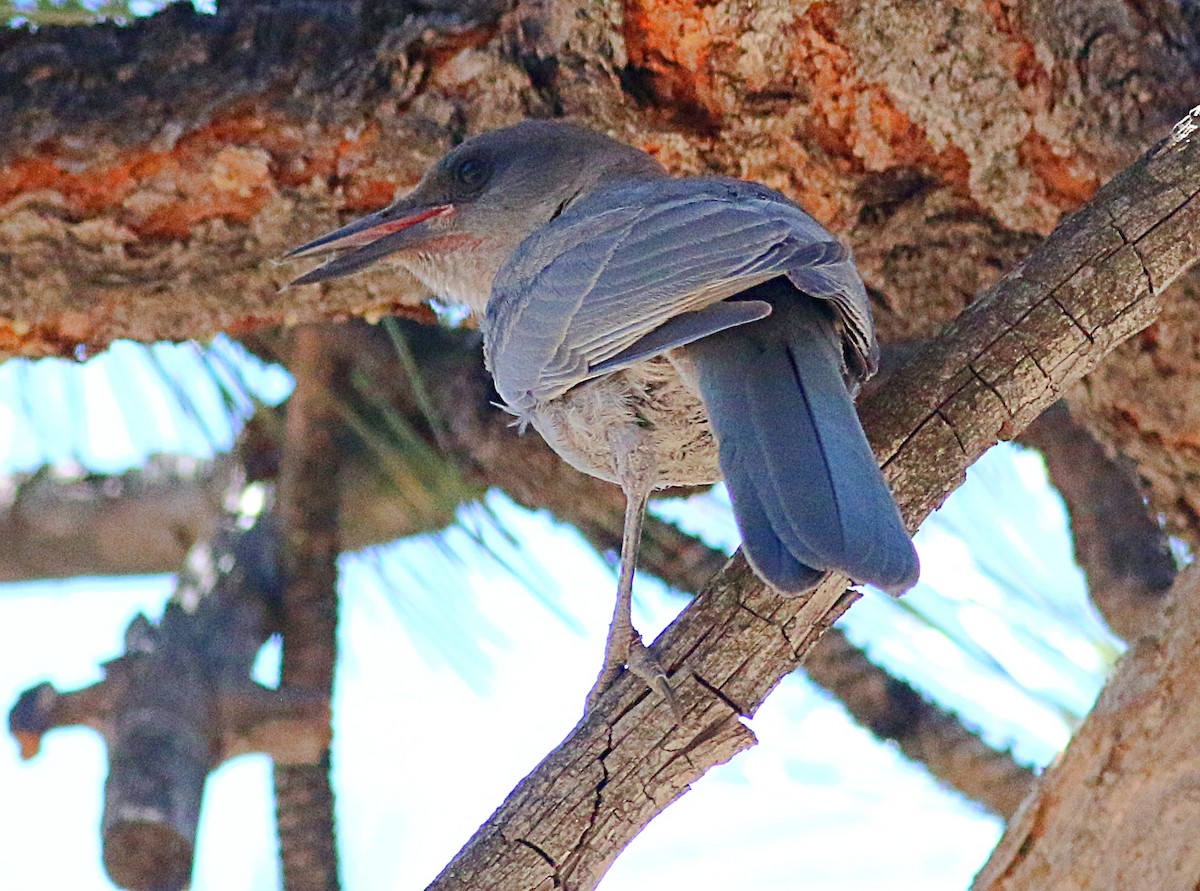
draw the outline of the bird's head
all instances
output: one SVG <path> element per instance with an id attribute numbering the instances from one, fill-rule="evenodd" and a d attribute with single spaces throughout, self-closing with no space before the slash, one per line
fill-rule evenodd
<path id="1" fill-rule="evenodd" d="M 289 259 L 336 253 L 337 257 L 292 282 L 306 284 L 343 276 L 390 257 L 407 268 L 440 296 L 464 302 L 481 313 L 496 274 L 520 242 L 586 194 L 609 183 L 666 176 L 664 169 L 646 153 L 585 128 L 554 121 L 529 121 L 480 135 L 461 143 L 428 171 L 413 191 L 384 208 L 302 246 L 287 255 Z"/>

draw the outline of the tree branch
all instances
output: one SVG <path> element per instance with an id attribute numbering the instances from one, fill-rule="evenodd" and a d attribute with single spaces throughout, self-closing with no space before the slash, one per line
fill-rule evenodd
<path id="1" fill-rule="evenodd" d="M 95 475 L 64 479 L 47 470 L 11 479 L 12 499 L 6 504 L 0 503 L 0 583 L 84 575 L 144 574 L 176 571 L 192 544 L 212 538 L 224 516 L 223 498 L 229 484 L 227 462 L 213 462 L 197 469 L 195 460 L 155 456 L 144 467 L 115 477 Z"/>
<path id="2" fill-rule="evenodd" d="M 1194 566 L 1182 572 L 1168 596 L 1167 620 L 1158 624 L 1156 636 L 1143 636 L 1123 658 L 1063 757 L 1046 773 L 1035 794 L 1024 805 L 972 885 L 976 891 L 1038 891 L 1049 888 L 1103 888 L 1174 889 L 1193 888 L 1200 871 L 1200 848 L 1194 842 L 1196 825 L 1200 822 L 1200 799 L 1194 794 L 1200 769 L 1200 743 L 1196 734 L 1200 713 L 1200 568 Z"/>
<path id="3" fill-rule="evenodd" d="M 61 693 L 45 682 L 23 693 L 9 715 L 9 726 L 26 758 L 36 756 L 43 734 L 61 726 L 86 725 L 101 733 L 109 749 L 109 763 L 102 828 L 104 866 L 115 883 L 127 888 L 172 891 L 188 885 L 203 787 L 207 774 L 226 759 L 249 751 L 265 751 L 278 760 L 311 760 L 328 745 L 329 697 L 300 690 L 270 690 L 251 681 L 250 673 L 257 651 L 274 629 L 280 591 L 276 547 L 277 534 L 268 517 L 246 530 L 227 524 L 209 541 L 195 547 L 179 576 L 175 592 L 158 626 L 138 615 L 126 630 L 126 653 L 104 665 L 104 680 L 83 690 Z"/>
<path id="4" fill-rule="evenodd" d="M 1169 138 L 1103 189 L 1089 207 L 1068 220 L 1014 272 L 972 305 L 911 366 L 895 376 L 862 409 L 865 424 L 907 521 L 914 527 L 958 484 L 968 465 L 1001 437 L 1011 438 L 1124 339 L 1149 323 L 1161 307 L 1161 292 L 1200 255 L 1200 139 L 1194 138 L 1197 122 L 1189 116 Z M 705 771 L 754 743 L 741 718 L 752 715 L 781 677 L 796 667 L 828 624 L 855 599 L 842 578 L 828 578 L 806 597 L 786 599 L 766 589 L 737 556 L 655 642 L 655 657 L 671 674 L 683 716 L 676 724 L 668 708 L 626 677 L 617 683 L 596 708 L 519 786 L 434 882 L 430 888 L 530 887 L 593 888 L 618 853 L 640 830 Z"/>
<path id="5" fill-rule="evenodd" d="M 338 517 L 341 444 L 337 441 L 338 415 L 333 394 L 338 373 L 321 326 L 305 326 L 296 330 L 292 369 L 297 385 L 288 403 L 280 486 L 286 584 L 283 599 L 283 654 L 282 687 L 331 698 L 336 653 Z M 276 764 L 274 778 L 285 891 L 337 891 L 339 885 L 328 744 L 319 758 L 310 763 Z"/>
<path id="6" fill-rule="evenodd" d="M 1027 427 L 1020 440 L 1037 449 L 1042 453 L 1052 483 L 1064 499 L 1070 519 L 1076 561 L 1087 577 L 1089 595 L 1114 632 L 1130 642 L 1155 626 L 1176 571 L 1168 537 L 1145 504 L 1129 463 L 1112 459 L 1089 431 L 1072 418 L 1066 402 L 1058 402 Z"/>

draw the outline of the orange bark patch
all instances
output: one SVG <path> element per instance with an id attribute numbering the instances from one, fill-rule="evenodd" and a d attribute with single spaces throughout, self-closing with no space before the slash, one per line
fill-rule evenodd
<path id="1" fill-rule="evenodd" d="M 0 207 L 37 195 L 55 195 L 55 203 L 77 220 L 108 214 L 141 237 L 153 239 L 183 239 L 203 220 L 219 219 L 244 224 L 252 220 L 278 188 L 306 184 L 316 177 L 339 180 L 345 189 L 348 208 L 386 205 L 395 186 L 374 176 L 358 180 L 357 171 L 370 167 L 379 134 L 373 125 L 349 136 L 343 129 L 310 133 L 285 122 L 250 113 L 225 117 L 184 136 L 167 149 L 136 147 L 97 161 L 72 158 L 69 150 L 54 142 L 41 145 L 35 153 L 15 160 L 0 170 Z"/>
<path id="2" fill-rule="evenodd" d="M 720 114 L 722 110 L 714 90 L 709 65 L 714 37 L 706 11 L 698 0 L 629 0 L 625 4 L 623 30 L 629 62 L 651 74 L 654 94 L 663 103 Z"/>
<path id="3" fill-rule="evenodd" d="M 1022 165 L 1034 173 L 1045 186 L 1048 199 L 1052 205 L 1060 210 L 1073 210 L 1092 198 L 1099 186 L 1099 177 L 1094 166 L 1078 158 L 1056 152 L 1053 146 L 1037 131 L 1031 129 L 1018 148 L 1018 156 Z"/>
<path id="4" fill-rule="evenodd" d="M 984 0 L 983 7 L 993 22 L 997 31 L 1006 38 L 1003 45 L 1009 69 L 1013 74 L 1018 85 L 1024 89 L 1032 89 L 1038 93 L 1047 93 L 1050 85 L 1050 75 L 1038 61 L 1034 44 L 1025 34 L 1014 17 L 1015 10 L 1004 0 Z"/>
<path id="5" fill-rule="evenodd" d="M 18 355 L 28 357 L 74 357 L 81 346 L 85 347 L 89 355 L 96 345 L 73 335 L 77 329 L 77 319 L 58 319 L 34 325 L 0 317 L 0 356 Z M 77 316 L 82 314 L 72 313 Z"/>
<path id="6" fill-rule="evenodd" d="M 810 108 L 807 125 L 810 135 L 829 154 L 851 160 L 856 169 L 879 172 L 895 166 L 924 166 L 941 173 L 948 181 L 966 186 L 969 171 L 966 156 L 956 146 L 934 151 L 924 130 L 896 106 L 882 87 L 867 83 L 858 75 L 851 53 L 838 42 L 833 8 L 827 3 L 815 3 L 795 22 L 792 45 L 793 67 L 807 88 Z"/>
<path id="7" fill-rule="evenodd" d="M 397 187 L 396 183 L 390 180 L 358 178 L 353 180 L 346 184 L 344 191 L 344 199 L 342 205 L 344 209 L 356 212 L 365 212 L 377 210 L 391 203 L 395 194 Z"/>
<path id="8" fill-rule="evenodd" d="M 1072 210 L 1091 199 L 1099 185 L 1100 179 L 1094 162 L 1089 158 L 1069 154 L 1054 146 L 1039 132 L 1031 130 L 1018 148 L 1018 156 L 1023 166 L 1034 174 L 1044 185 L 1048 202 L 1057 210 Z M 1050 72 L 1037 60 L 1035 46 L 1025 34 L 1016 18 L 1016 12 L 1007 0 L 984 0 L 984 7 L 1004 40 L 1002 47 L 1006 65 L 1021 90 L 1022 103 L 1032 116 L 1047 109 L 1051 101 L 1052 88 Z"/>

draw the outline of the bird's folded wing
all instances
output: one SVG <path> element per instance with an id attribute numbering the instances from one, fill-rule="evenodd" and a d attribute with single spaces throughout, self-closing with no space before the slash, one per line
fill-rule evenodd
<path id="1" fill-rule="evenodd" d="M 702 310 L 772 278 L 787 276 L 799 290 L 835 304 L 850 351 L 863 371 L 873 369 L 876 351 L 865 290 L 846 249 L 808 214 L 767 188 L 727 179 L 654 180 L 608 190 L 585 198 L 525 240 L 496 277 L 484 325 L 487 358 L 501 396 L 513 409 L 524 410 L 561 394 L 585 380 L 627 365 L 631 355 L 639 360 L 722 329 L 763 317 L 761 308 L 710 314 Z M 663 325 L 691 313 L 663 331 Z"/>

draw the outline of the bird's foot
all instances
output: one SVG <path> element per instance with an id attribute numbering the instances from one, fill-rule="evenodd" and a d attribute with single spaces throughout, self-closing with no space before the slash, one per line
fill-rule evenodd
<path id="1" fill-rule="evenodd" d="M 585 715 L 595 708 L 603 694 L 607 692 L 625 668 L 643 680 L 649 688 L 666 701 L 677 719 L 681 719 L 681 709 L 664 670 L 645 645 L 638 634 L 630 628 L 631 634 L 623 646 L 613 646 L 613 640 L 606 649 L 604 663 L 596 681 L 586 698 Z"/>

